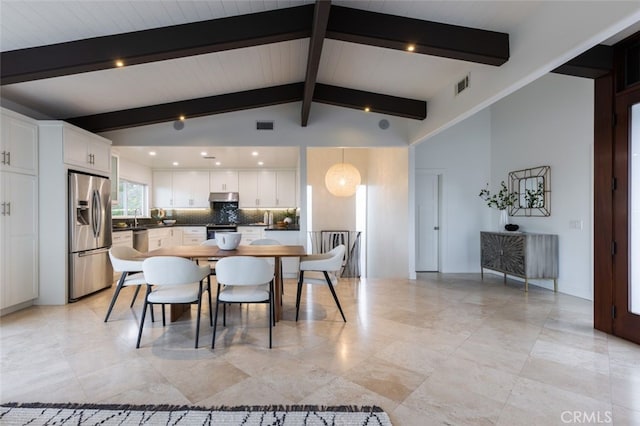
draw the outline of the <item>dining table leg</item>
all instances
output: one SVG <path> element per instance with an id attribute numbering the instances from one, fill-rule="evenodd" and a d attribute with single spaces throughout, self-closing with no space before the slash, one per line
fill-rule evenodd
<path id="1" fill-rule="evenodd" d="M 275 257 L 275 272 L 274 301 L 275 316 L 275 320 L 278 321 L 282 318 L 282 296 L 283 278 L 281 272 L 282 271 L 281 264 L 281 257 Z"/>

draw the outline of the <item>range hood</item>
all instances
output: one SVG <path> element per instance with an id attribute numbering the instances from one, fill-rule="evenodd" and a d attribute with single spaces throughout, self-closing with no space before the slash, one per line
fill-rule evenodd
<path id="1" fill-rule="evenodd" d="M 209 198 L 209 202 L 239 202 L 239 192 L 211 192 Z"/>

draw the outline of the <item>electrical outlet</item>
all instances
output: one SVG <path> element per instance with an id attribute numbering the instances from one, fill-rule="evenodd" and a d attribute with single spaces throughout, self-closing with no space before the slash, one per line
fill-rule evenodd
<path id="1" fill-rule="evenodd" d="M 569 224 L 570 224 L 570 229 L 574 229 L 581 230 L 583 229 L 583 221 L 581 220 L 571 220 Z"/>

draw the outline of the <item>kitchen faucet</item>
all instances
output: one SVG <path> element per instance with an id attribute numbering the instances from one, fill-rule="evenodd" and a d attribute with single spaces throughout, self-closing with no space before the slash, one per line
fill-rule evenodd
<path id="1" fill-rule="evenodd" d="M 137 228 L 138 227 L 138 223 L 137 218 L 138 209 L 136 209 L 138 208 L 134 209 L 134 228 Z"/>

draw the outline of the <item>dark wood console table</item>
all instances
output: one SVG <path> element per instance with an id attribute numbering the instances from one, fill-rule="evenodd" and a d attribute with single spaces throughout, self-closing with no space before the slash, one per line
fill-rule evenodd
<path id="1" fill-rule="evenodd" d="M 554 284 L 554 291 L 557 292 L 558 265 L 558 236 L 553 234 L 514 233 L 506 232 L 481 232 L 481 277 L 484 278 L 484 268 L 504 273 L 504 280 L 506 284 L 506 275 L 516 276 L 525 279 L 525 292 L 528 291 L 528 279 L 552 279 Z"/>

